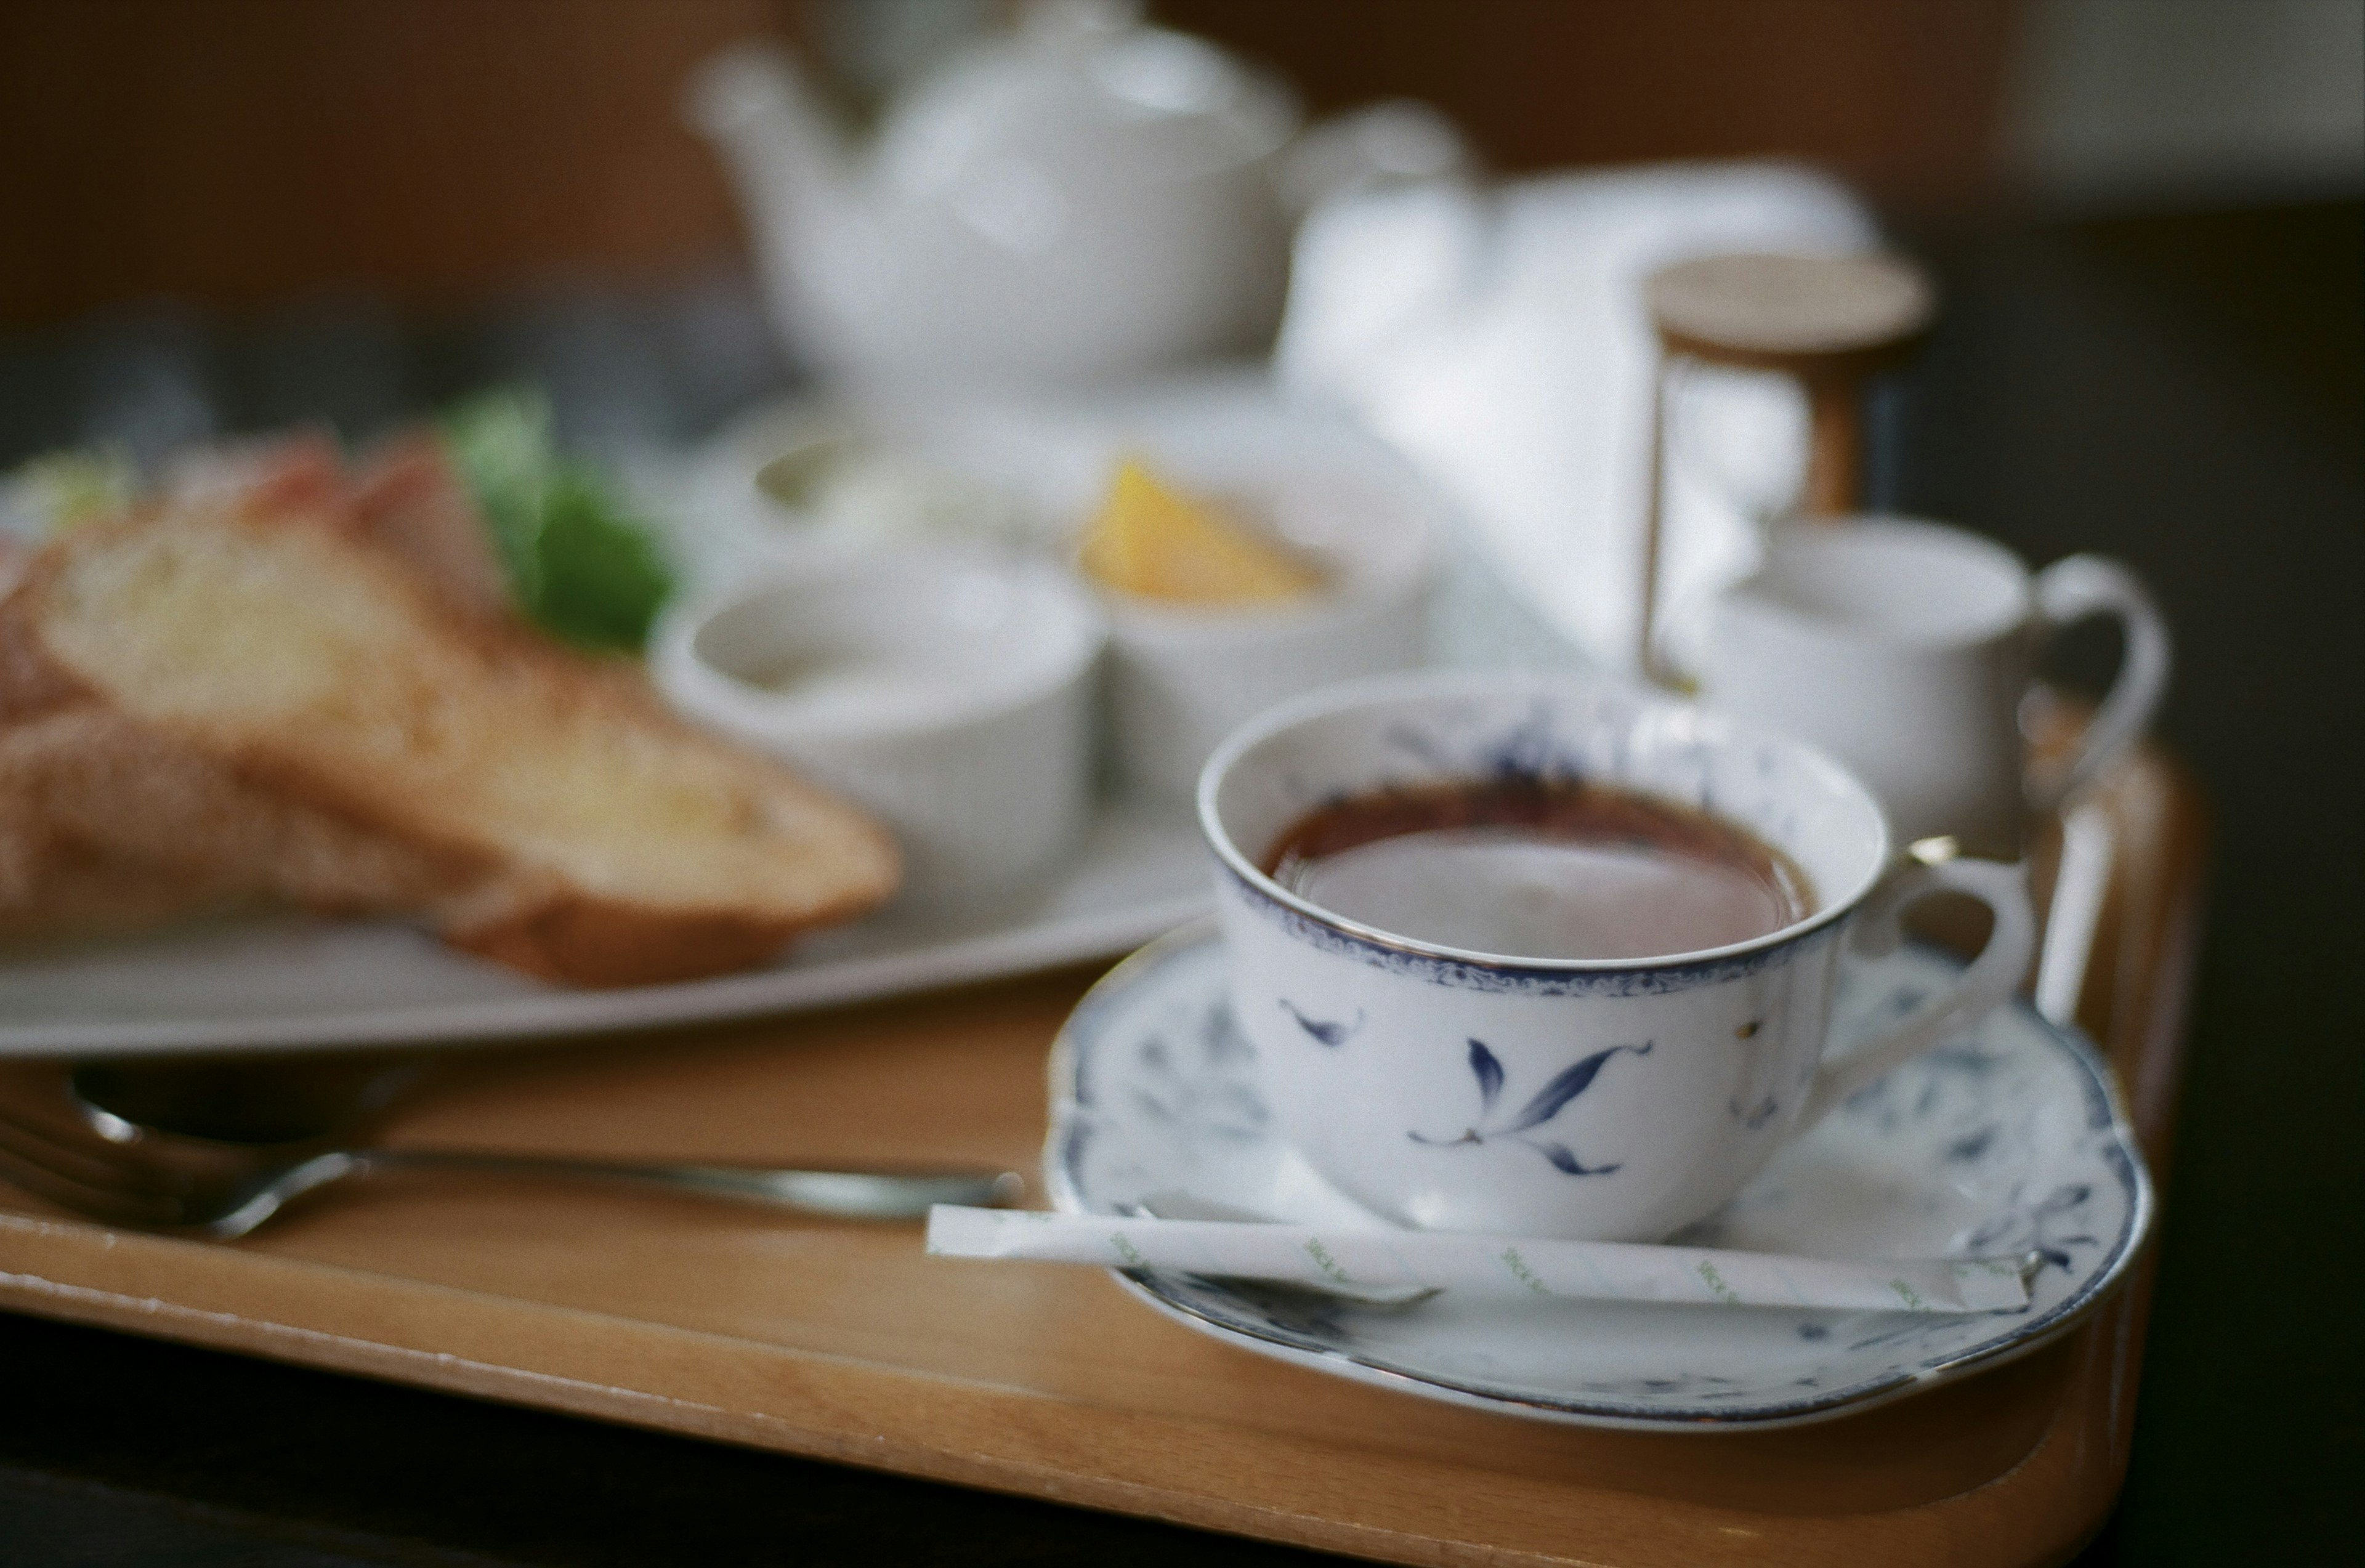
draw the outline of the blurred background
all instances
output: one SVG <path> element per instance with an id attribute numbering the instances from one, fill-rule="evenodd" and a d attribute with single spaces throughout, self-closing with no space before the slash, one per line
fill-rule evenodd
<path id="1" fill-rule="evenodd" d="M 0 20 L 0 194 L 12 239 L 0 256 L 0 325 L 21 330 L 141 300 L 172 300 L 207 310 L 269 311 L 352 290 L 416 310 L 452 310 L 554 280 L 674 284 L 735 265 L 743 241 L 723 174 L 678 112 L 684 76 L 722 44 L 753 35 L 783 35 L 825 63 L 846 100 L 857 108 L 1008 9 L 995 0 L 18 0 Z M 1787 154 L 1821 162 L 1857 182 L 1888 210 L 1923 220 L 1961 219 L 2010 205 L 2091 214 L 2354 196 L 2365 183 L 2358 12 L 2351 0 L 1669 0 L 1640 6 L 1613 0 L 1162 0 L 1159 21 L 1222 41 L 1280 70 L 1317 113 L 1391 95 L 1436 103 L 1502 172 L 1662 159 Z"/>
<path id="2" fill-rule="evenodd" d="M 2365 590 L 2365 3 L 2344 0 L 1158 0 L 1153 19 L 1218 40 L 1285 75 L 1317 114 L 1396 95 L 1435 104 L 1499 174 L 1674 159 L 1793 156 L 1846 178 L 1942 283 L 1942 325 L 1899 395 L 1880 493 L 1905 509 L 1986 529 L 2041 563 L 2079 548 L 2121 554 L 2149 577 L 2178 625 L 2180 666 L 2165 728 L 2214 799 L 2218 868 L 2127 1501 L 2091 1561 L 2327 1561 L 2348 1542 L 2336 1482 L 2365 1460 L 2357 1339 L 2347 1325 L 2245 1287 L 2263 1260 L 2314 1256 L 2361 1179 L 2348 1116 L 2365 1097 L 2351 1000 L 2329 992 L 2365 943 L 2357 778 Z M 610 455 L 693 440 L 800 378 L 766 328 L 738 210 L 712 152 L 682 124 L 682 85 L 694 65 L 734 39 L 777 36 L 824 67 L 829 92 L 853 118 L 1008 8 L 970 0 L 11 0 L 0 31 L 0 463 L 105 436 L 151 455 L 204 435 L 325 418 L 357 439 L 464 389 L 521 375 L 544 384 L 574 443 Z M 562 1506 L 594 1442 L 656 1444 L 409 1395 L 331 1392 L 277 1375 L 247 1386 L 322 1449 L 256 1471 L 230 1451 L 140 1459 L 122 1435 L 73 1438 L 65 1397 L 0 1438 L 7 1462 L 278 1512 L 341 1507 L 336 1462 L 367 1464 L 334 1400 L 384 1399 L 370 1418 L 473 1456 L 426 1512 L 390 1526 L 495 1553 L 529 1538 L 521 1510 Z M 789 1474 L 813 1497 L 904 1484 L 718 1459 L 683 1445 L 633 1453 L 710 1532 L 663 1538 L 710 1561 L 738 1560 L 732 1509 Z M 1028 1514 L 1048 1562 L 1148 1547 Z M 61 1365 L 118 1365 L 105 1336 L 26 1328 Z M 914 1558 L 946 1495 L 910 1486 Z M 2089 679 L 2113 650 L 2072 644 L 2065 673 Z M 2354 1263 L 2330 1262 L 2322 1301 L 2358 1285 Z"/>

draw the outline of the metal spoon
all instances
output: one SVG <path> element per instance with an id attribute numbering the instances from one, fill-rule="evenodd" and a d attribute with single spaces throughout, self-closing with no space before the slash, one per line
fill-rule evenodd
<path id="1" fill-rule="evenodd" d="M 641 1162 L 456 1149 L 388 1148 L 327 1137 L 250 1143 L 171 1131 L 117 1114 L 80 1092 L 73 1079 L 55 1067 L 0 1069 L 0 1175 L 60 1205 L 111 1224 L 226 1238 L 246 1235 L 297 1195 L 342 1180 L 392 1171 L 452 1171 L 514 1177 L 593 1179 L 765 1204 L 824 1216 L 869 1219 L 916 1219 L 934 1204 L 999 1204 L 1015 1201 L 1025 1185 L 1016 1172 L 973 1169 L 916 1168 L 846 1170 L 769 1168 L 729 1162 Z"/>

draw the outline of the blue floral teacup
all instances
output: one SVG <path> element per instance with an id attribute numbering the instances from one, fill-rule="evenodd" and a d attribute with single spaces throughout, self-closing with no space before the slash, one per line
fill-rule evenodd
<path id="1" fill-rule="evenodd" d="M 1974 860 L 1894 863 L 1882 812 L 1864 786 L 1821 753 L 1690 706 L 1575 676 L 1457 671 L 1335 686 L 1267 712 L 1230 736 L 1206 766 L 1197 795 L 1201 825 L 1216 855 L 1218 907 L 1239 1023 L 1256 1047 L 1267 1092 L 1294 1145 L 1316 1170 L 1373 1211 L 1414 1226 L 1593 1239 L 1655 1240 L 1709 1213 L 1745 1184 L 1778 1147 L 1842 1099 L 1976 1021 L 2012 996 L 2032 960 L 2034 925 L 2020 868 Z M 1741 827 L 1790 858 L 1817 891 L 1812 912 L 1767 935 L 1721 947 L 1640 958 L 1548 960 L 1458 949 L 1372 927 L 1307 902 L 1259 868 L 1269 846 L 1315 807 L 1369 792 L 1507 777 L 1598 781 L 1688 806 Z M 1822 1060 L 1835 983 L 1846 949 L 1893 946 L 1902 907 L 1941 888 L 1967 893 L 1994 912 L 1989 942 L 1961 975 L 1836 1061 Z"/>

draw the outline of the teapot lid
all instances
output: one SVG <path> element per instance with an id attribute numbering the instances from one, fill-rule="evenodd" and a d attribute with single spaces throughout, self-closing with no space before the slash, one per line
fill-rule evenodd
<path id="1" fill-rule="evenodd" d="M 1295 130 L 1298 108 L 1284 87 L 1200 39 L 1142 24 L 1140 0 L 1036 0 L 1012 34 L 973 47 L 917 85 L 894 106 L 876 149 L 877 173 L 890 184 L 913 195 L 936 193 L 965 182 L 985 166 L 1019 159 L 1057 173 L 1157 180 L 1186 177 L 1249 162 L 1280 147 Z"/>

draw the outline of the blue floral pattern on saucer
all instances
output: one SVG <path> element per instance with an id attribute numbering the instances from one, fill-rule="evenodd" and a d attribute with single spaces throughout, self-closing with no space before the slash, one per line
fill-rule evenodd
<path id="1" fill-rule="evenodd" d="M 1508 1413 L 1586 1425 L 1688 1430 L 1753 1428 L 1828 1418 L 1994 1365 L 2056 1338 L 2105 1297 L 2140 1250 L 2153 1213 L 2149 1183 L 2105 1069 L 2088 1044 L 2017 1005 L 1865 1090 L 1784 1151 L 1747 1190 L 1682 1238 L 1711 1246 L 1844 1257 L 2042 1254 L 2027 1310 L 1967 1316 L 1438 1297 L 1408 1308 L 1371 1307 L 1287 1290 L 1143 1271 L 1120 1276 L 1149 1302 L 1196 1328 L 1268 1354 L 1395 1389 Z M 1046 1174 L 1055 1204 L 1068 1210 L 1113 1214 L 1162 1191 L 1312 1223 L 1385 1227 L 1325 1182 L 1283 1143 L 1261 1092 L 1254 1048 L 1231 1019 L 1221 945 L 1204 924 L 1162 939 L 1113 972 L 1078 1006 L 1055 1051 Z M 1441 1042 L 1467 1055 L 1478 1115 L 1446 1108 L 1429 1140 L 1541 1136 L 1552 1114 L 1616 1061 L 1581 1061 L 1524 1095 L 1475 1041 Z M 1849 970 L 1836 1009 L 1839 1051 L 1945 978 L 1950 960 L 1908 950 Z"/>

